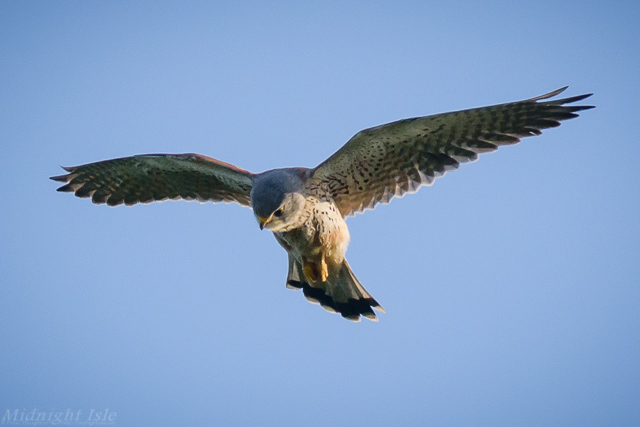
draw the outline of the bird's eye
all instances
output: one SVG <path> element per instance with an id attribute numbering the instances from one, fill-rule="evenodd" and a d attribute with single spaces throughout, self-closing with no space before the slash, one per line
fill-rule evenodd
<path id="1" fill-rule="evenodd" d="M 283 214 L 283 210 L 281 209 L 277 209 L 274 213 L 273 215 L 278 218 L 280 218 Z"/>

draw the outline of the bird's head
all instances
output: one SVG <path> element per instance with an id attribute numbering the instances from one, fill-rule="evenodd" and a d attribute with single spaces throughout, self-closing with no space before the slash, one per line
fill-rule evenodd
<path id="1" fill-rule="evenodd" d="M 301 193 L 303 186 L 302 180 L 295 170 L 279 169 L 260 174 L 254 184 L 250 194 L 252 207 L 261 229 L 267 228 L 274 232 L 285 232 L 300 226 L 304 218 L 303 213 L 305 205 L 305 198 Z"/>

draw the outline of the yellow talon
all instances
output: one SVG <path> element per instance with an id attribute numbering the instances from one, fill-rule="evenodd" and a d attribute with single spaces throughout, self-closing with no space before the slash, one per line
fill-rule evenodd
<path id="1" fill-rule="evenodd" d="M 319 280 L 325 283 L 329 276 L 329 271 L 328 266 L 323 256 L 319 263 L 319 265 L 309 261 L 305 261 L 303 265 L 303 273 L 307 279 L 311 282 L 316 282 Z"/>
<path id="2" fill-rule="evenodd" d="M 306 278 L 311 282 L 316 282 L 318 278 L 318 274 L 317 269 L 316 269 L 314 264 L 310 262 L 305 262 L 303 266 L 303 272 Z"/>
<path id="3" fill-rule="evenodd" d="M 326 264 L 324 257 L 322 257 L 320 267 L 321 265 L 320 274 L 322 283 L 323 282 L 325 282 L 328 278 L 329 274 L 327 262 Z"/>

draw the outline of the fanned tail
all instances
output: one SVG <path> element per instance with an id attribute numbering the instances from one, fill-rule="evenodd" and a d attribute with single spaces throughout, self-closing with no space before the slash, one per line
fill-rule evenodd
<path id="1" fill-rule="evenodd" d="M 330 268 L 329 275 L 326 281 L 311 282 L 304 276 L 302 264 L 289 255 L 289 268 L 287 280 L 287 288 L 294 289 L 302 289 L 304 295 L 310 302 L 319 304 L 328 311 L 341 314 L 345 318 L 356 322 L 360 321 L 361 315 L 373 321 L 378 320 L 373 310 L 385 312 L 378 302 L 373 298 L 356 277 L 345 259 L 342 264 Z"/>

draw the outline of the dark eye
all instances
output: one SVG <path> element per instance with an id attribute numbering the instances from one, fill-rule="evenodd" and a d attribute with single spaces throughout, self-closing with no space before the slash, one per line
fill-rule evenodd
<path id="1" fill-rule="evenodd" d="M 274 213 L 273 215 L 278 218 L 280 218 L 283 214 L 283 210 L 281 209 L 277 209 Z"/>

